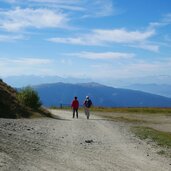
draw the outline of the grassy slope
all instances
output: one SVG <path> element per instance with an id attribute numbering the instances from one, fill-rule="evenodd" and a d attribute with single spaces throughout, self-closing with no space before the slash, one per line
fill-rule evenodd
<path id="1" fill-rule="evenodd" d="M 40 109 L 36 110 L 34 110 L 20 103 L 17 98 L 17 91 L 13 88 L 4 82 L 0 79 L 0 118 L 21 118 L 23 117 L 28 118 L 41 117 L 43 116 L 52 117 L 50 113 L 45 109 L 41 107 Z"/>
<path id="2" fill-rule="evenodd" d="M 163 150 L 161 150 L 157 153 L 161 154 L 164 154 L 170 157 L 171 157 L 171 153 L 170 155 L 171 149 L 171 133 L 167 132 L 160 131 L 147 127 L 137 126 L 139 127 L 132 127 L 131 129 L 134 134 L 138 137 L 143 140 L 152 140 L 154 143 L 163 148 Z"/>
<path id="3" fill-rule="evenodd" d="M 129 113 L 144 114 L 160 114 L 171 115 L 171 108 L 107 108 L 99 107 L 95 107 L 91 109 L 93 110 L 91 111 L 106 112 L 114 112 L 125 113 Z"/>

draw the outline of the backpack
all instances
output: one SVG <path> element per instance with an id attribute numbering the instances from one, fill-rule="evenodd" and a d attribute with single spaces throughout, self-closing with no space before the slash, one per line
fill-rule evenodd
<path id="1" fill-rule="evenodd" d="M 85 101 L 85 106 L 88 108 L 90 108 L 92 104 L 92 101 L 89 99 Z"/>

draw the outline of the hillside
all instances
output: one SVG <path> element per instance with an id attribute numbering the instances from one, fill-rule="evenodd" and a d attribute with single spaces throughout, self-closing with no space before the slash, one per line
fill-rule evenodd
<path id="1" fill-rule="evenodd" d="M 28 117 L 31 113 L 31 109 L 28 108 L 20 104 L 17 100 L 16 96 L 17 92 L 11 87 L 5 83 L 0 79 L 0 117 L 7 118 L 13 118 L 24 117 Z"/>
<path id="2" fill-rule="evenodd" d="M 123 89 L 110 87 L 95 83 L 70 84 L 64 83 L 55 83 L 53 84 L 45 84 L 37 86 L 34 86 L 34 88 L 38 93 L 43 104 L 43 105 L 48 106 L 59 106 L 60 104 L 69 105 L 71 102 L 74 96 L 78 96 L 78 98 L 81 104 L 82 104 L 86 95 L 90 96 L 95 106 L 116 107 L 171 107 L 171 99 L 169 98 L 153 94 L 147 93 L 140 91 L 131 90 L 127 89 Z"/>

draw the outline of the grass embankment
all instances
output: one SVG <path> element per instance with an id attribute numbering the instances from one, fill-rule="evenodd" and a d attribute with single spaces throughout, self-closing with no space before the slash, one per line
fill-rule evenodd
<path id="1" fill-rule="evenodd" d="M 171 133 L 167 132 L 159 131 L 152 128 L 147 127 L 143 127 L 139 126 L 140 127 L 132 127 L 131 129 L 134 134 L 138 137 L 143 140 L 152 140 L 156 144 L 161 147 L 163 147 L 163 150 L 161 150 L 157 153 L 160 154 L 169 155 L 169 157 L 171 157 L 171 153 L 170 155 L 171 149 Z"/>
<path id="2" fill-rule="evenodd" d="M 111 113 L 112 112 L 117 113 L 115 112 L 120 113 L 129 113 L 150 114 L 157 114 L 161 113 L 159 114 L 171 115 L 171 108 L 150 108 L 146 107 L 142 108 L 126 107 L 114 108 L 113 106 L 112 108 L 108 107 L 91 107 L 91 111 L 100 112 L 107 112 Z M 58 109 L 71 110 L 71 107 L 64 107 L 64 105 L 61 109 L 61 107 L 57 107 L 53 106 L 49 108 L 52 109 Z M 79 110 L 83 110 L 85 108 L 81 107 L 80 106 Z"/>
<path id="3" fill-rule="evenodd" d="M 48 117 L 53 118 L 53 115 L 45 108 L 41 107 L 38 109 L 33 111 L 33 114 L 29 117 L 33 119 L 34 118 Z"/>
<path id="4" fill-rule="evenodd" d="M 171 115 L 171 108 L 147 108 L 149 107 L 139 108 L 128 107 L 118 108 L 113 108 L 97 107 L 92 107 L 92 111 L 103 112 L 110 112 L 125 113 L 129 113 L 144 114 L 162 114 Z"/>
<path id="5" fill-rule="evenodd" d="M 130 123 L 158 123 L 158 121 L 152 119 L 155 117 L 160 116 L 171 116 L 171 108 L 106 108 L 98 107 L 100 108 L 94 107 L 91 109 L 93 112 L 93 114 L 95 114 L 105 118 L 108 119 L 115 121 L 118 121 Z"/>

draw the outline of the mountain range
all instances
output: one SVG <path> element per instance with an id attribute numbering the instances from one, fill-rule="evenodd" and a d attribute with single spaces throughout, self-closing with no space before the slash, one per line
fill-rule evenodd
<path id="1" fill-rule="evenodd" d="M 150 93 L 156 94 L 167 97 L 171 98 L 171 85 L 167 84 L 132 84 L 128 86 L 123 87 L 129 89 L 138 90 Z"/>
<path id="2" fill-rule="evenodd" d="M 75 84 L 58 82 L 60 83 L 46 84 L 39 85 L 37 86 L 33 86 L 33 88 L 37 91 L 44 106 L 50 107 L 51 106 L 57 106 L 64 105 L 69 106 L 75 95 L 76 97 L 77 95 L 79 102 L 80 100 L 80 105 L 81 103 L 82 105 L 84 100 L 87 95 L 92 99 L 93 103 L 96 106 L 113 107 L 171 107 L 171 98 L 169 98 L 162 96 L 144 92 L 142 91 L 111 87 L 92 82 L 90 83 Z"/>
<path id="3" fill-rule="evenodd" d="M 58 76 L 45 76 L 29 75 L 21 75 L 19 76 L 14 76 L 2 77 L 3 80 L 10 85 L 17 88 L 21 88 L 22 87 L 42 84 L 51 83 L 61 82 L 68 83 L 77 83 L 81 82 L 86 83 L 84 82 L 89 82 L 92 80 L 88 78 L 82 78 L 66 77 L 66 78 Z"/>

